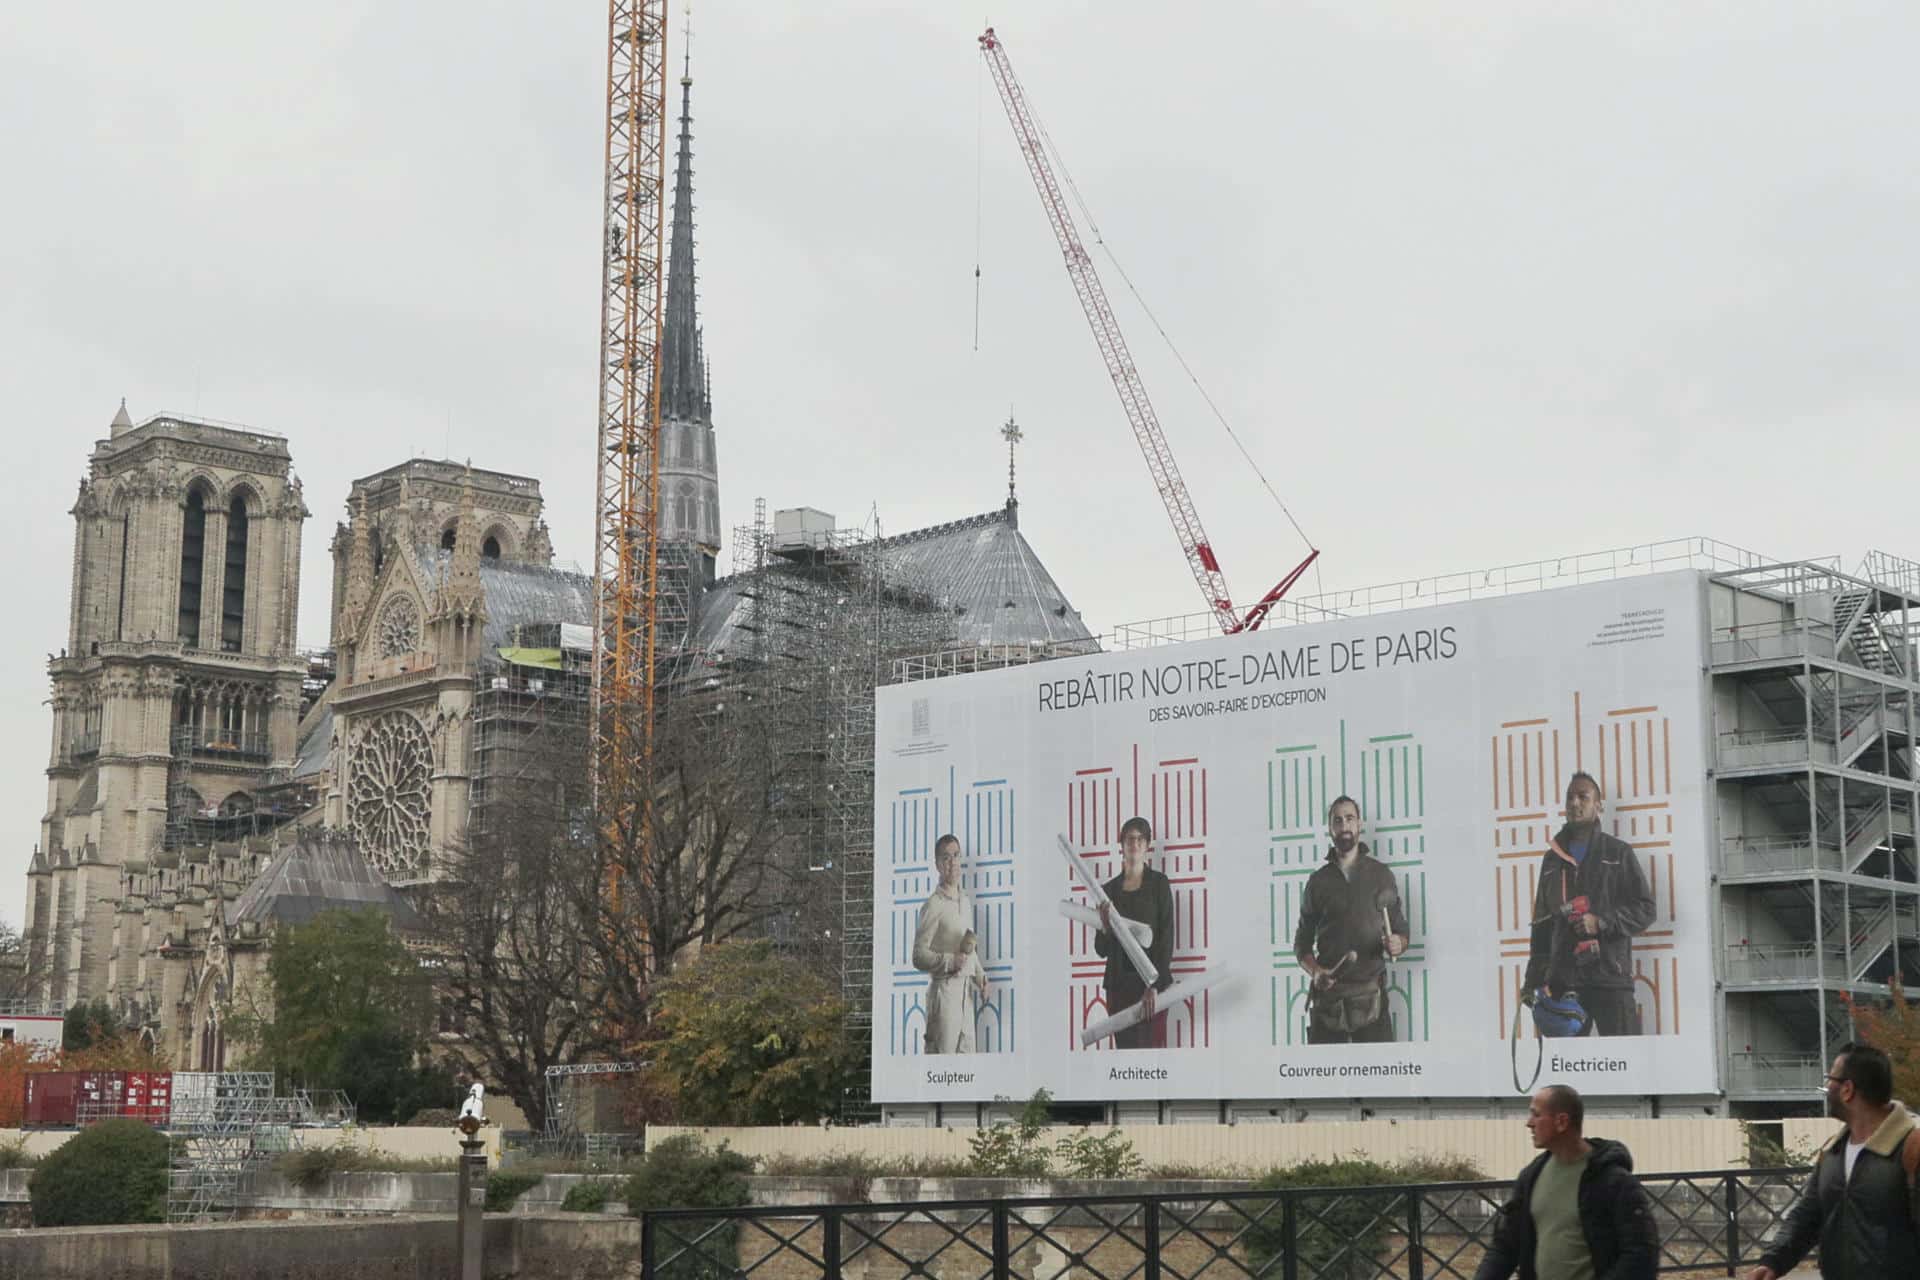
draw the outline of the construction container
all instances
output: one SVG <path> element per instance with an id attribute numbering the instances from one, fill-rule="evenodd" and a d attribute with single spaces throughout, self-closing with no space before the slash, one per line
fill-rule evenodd
<path id="1" fill-rule="evenodd" d="M 75 1128 L 105 1118 L 130 1118 L 161 1127 L 168 1123 L 171 1111 L 172 1073 L 120 1070 L 30 1072 L 25 1078 L 23 1121 L 24 1128 Z"/>

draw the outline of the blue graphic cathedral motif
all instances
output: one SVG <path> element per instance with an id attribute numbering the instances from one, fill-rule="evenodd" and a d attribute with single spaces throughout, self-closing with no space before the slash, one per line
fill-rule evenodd
<path id="1" fill-rule="evenodd" d="M 950 766 L 945 787 L 927 786 L 899 790 L 891 799 L 887 859 L 888 1053 L 904 1057 L 923 1054 L 928 976 L 912 967 L 912 949 L 921 907 L 939 884 L 933 861 L 934 844 L 941 835 L 952 832 L 962 843 L 961 888 L 972 904 L 973 926 L 989 985 L 988 997 L 977 1006 L 973 1035 L 975 1053 L 1009 1053 L 1015 1049 L 1015 791 L 1004 777 L 962 782 Z"/>

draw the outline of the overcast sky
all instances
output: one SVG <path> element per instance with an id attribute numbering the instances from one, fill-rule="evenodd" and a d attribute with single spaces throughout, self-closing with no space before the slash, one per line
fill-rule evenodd
<path id="1" fill-rule="evenodd" d="M 1920 10 L 1909 3 L 1214 3 L 1030 0 L 994 16 L 1009 55 L 1119 259 L 1324 555 L 1323 584 L 1340 588 L 1703 533 L 1780 557 L 1920 552 L 1910 491 L 1920 396 L 1920 169 L 1914 155 Z M 0 670 L 0 916 L 17 923 L 45 792 L 47 655 L 64 644 L 74 487 L 122 395 L 136 421 L 171 409 L 286 435 L 310 505 L 300 637 L 326 642 L 327 544 L 351 478 L 424 454 L 538 477 L 560 559 L 591 560 L 606 6 L 586 0 L 341 0 L 325 5 L 97 2 L 0 6 L 0 399 L 10 446 Z M 719 432 L 724 526 L 750 521 L 755 497 L 900 531 L 993 508 L 1005 497 L 1004 418 L 1021 421 L 1021 528 L 1093 628 L 1200 607 L 979 59 L 975 8 L 913 0 L 803 6 L 715 0 L 693 14 L 700 300 Z M 1237 596 L 1254 599 L 1305 552 L 1096 250 L 1143 374 Z"/>

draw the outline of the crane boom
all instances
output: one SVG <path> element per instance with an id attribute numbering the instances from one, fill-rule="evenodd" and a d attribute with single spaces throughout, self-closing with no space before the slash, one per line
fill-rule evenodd
<path id="1" fill-rule="evenodd" d="M 1208 539 L 1092 261 L 1080 239 L 1043 146 L 1042 133 L 995 29 L 988 28 L 978 42 L 1048 219 L 1061 248 L 1065 267 L 1193 576 L 1223 632 L 1230 634 L 1258 627 L 1270 609 L 1318 555 L 1316 550 L 1262 600 L 1244 621 L 1237 613 L 1220 563 Z"/>
<path id="2" fill-rule="evenodd" d="M 655 667 L 659 642 L 659 360 L 663 302 L 666 126 L 665 0 L 609 0 L 602 320 L 596 485 L 594 695 L 595 731 L 593 774 L 602 827 L 609 832 L 645 828 L 646 814 L 633 811 L 648 796 L 655 714 Z M 617 871 L 610 870 L 606 891 L 617 904 L 620 888 Z"/>

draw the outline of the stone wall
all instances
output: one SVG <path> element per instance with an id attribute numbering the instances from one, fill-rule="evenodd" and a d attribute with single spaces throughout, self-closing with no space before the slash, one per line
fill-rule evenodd
<path id="1" fill-rule="evenodd" d="M 188 1227 L 161 1226 L 78 1228 L 0 1234 L 0 1280 L 325 1280 L 337 1276 L 361 1280 L 443 1280 L 454 1273 L 456 1258 L 455 1219 L 451 1216 L 421 1216 L 337 1222 L 243 1223 Z M 638 1277 L 640 1230 L 637 1220 L 570 1215 L 564 1218 L 489 1218 L 485 1226 L 486 1276 L 491 1280 L 542 1280 L 581 1277 Z"/>

